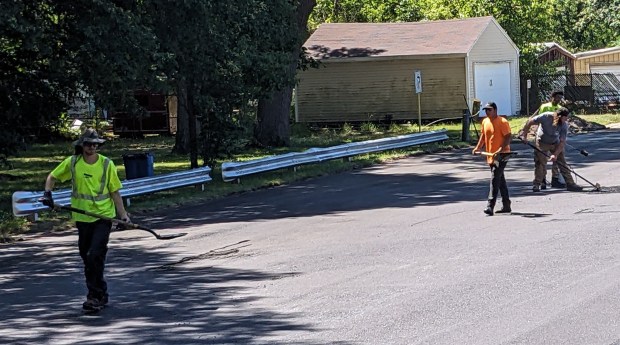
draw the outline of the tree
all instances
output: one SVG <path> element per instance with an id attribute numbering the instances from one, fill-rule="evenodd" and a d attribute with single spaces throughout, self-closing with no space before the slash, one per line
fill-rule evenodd
<path id="1" fill-rule="evenodd" d="M 269 95 L 258 99 L 257 120 L 254 136 L 258 143 L 265 146 L 288 146 L 290 143 L 290 111 L 294 82 L 295 72 L 297 68 L 302 45 L 307 37 L 307 25 L 309 16 L 316 4 L 316 0 L 300 0 L 297 5 L 296 10 L 296 25 L 293 29 L 296 34 L 296 38 L 295 43 L 288 47 L 288 62 L 284 70 L 285 76 L 284 85 L 278 88 Z"/>
<path id="2" fill-rule="evenodd" d="M 45 125 L 67 109 L 67 102 L 80 90 L 95 96 L 100 105 L 117 106 L 130 102 L 118 102 L 123 99 L 129 100 L 128 91 L 141 83 L 137 80 L 146 74 L 143 67 L 148 65 L 143 57 L 150 41 L 148 35 L 141 27 L 132 2 L 122 1 L 94 1 L 78 0 L 65 2 L 53 1 L 23 1 L 9 0 L 0 3 L 0 137 L 3 141 L 0 155 L 14 154 L 23 138 L 29 134 L 40 134 Z"/>
<path id="3" fill-rule="evenodd" d="M 71 80 L 59 74 L 54 67 L 63 61 L 59 58 L 63 53 L 57 44 L 49 44 L 62 42 L 62 32 L 57 31 L 53 12 L 48 2 L 2 1 L 0 5 L 0 161 L 6 162 L 6 158 L 22 147 L 21 143 L 28 134 L 37 134 L 41 126 L 64 107 L 63 94 L 69 93 L 73 86 Z"/>
<path id="4" fill-rule="evenodd" d="M 617 0 L 612 2 L 608 1 L 573 0 L 556 0 L 554 4 L 554 10 L 552 20 L 553 25 L 552 29 L 556 34 L 559 40 L 566 42 L 567 46 L 578 51 L 603 48 L 611 46 L 620 38 L 619 30 L 620 28 L 620 16 L 613 8 L 618 9 L 619 5 Z"/>
<path id="5" fill-rule="evenodd" d="M 192 167 L 198 167 L 197 159 L 200 152 L 206 164 L 213 164 L 220 154 L 228 152 L 234 137 L 243 131 L 243 115 L 234 111 L 245 107 L 244 102 L 257 98 L 285 84 L 288 79 L 284 67 L 289 65 L 289 52 L 294 42 L 293 18 L 294 8 L 289 0 L 237 0 L 224 2 L 216 0 L 192 0 L 181 2 L 172 2 L 164 0 L 146 1 L 145 12 L 159 45 L 158 54 L 161 58 L 158 64 L 158 71 L 166 83 L 178 97 L 179 113 L 188 115 L 178 118 L 178 126 L 186 129 L 177 133 L 176 152 L 189 152 Z"/>

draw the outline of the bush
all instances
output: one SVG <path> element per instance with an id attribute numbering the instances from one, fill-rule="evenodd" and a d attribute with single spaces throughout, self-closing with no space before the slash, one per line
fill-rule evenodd
<path id="1" fill-rule="evenodd" d="M 346 122 L 342 125 L 341 134 L 343 136 L 347 136 L 351 135 L 354 131 L 352 125 Z"/>
<path id="2" fill-rule="evenodd" d="M 361 124 L 360 131 L 363 133 L 369 134 L 373 134 L 378 132 L 378 128 L 376 124 L 372 122 L 365 122 Z"/>

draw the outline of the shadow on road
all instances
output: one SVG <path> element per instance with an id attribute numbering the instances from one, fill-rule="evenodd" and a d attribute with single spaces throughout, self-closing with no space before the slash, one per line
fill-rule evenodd
<path id="1" fill-rule="evenodd" d="M 5 344 L 121 344 L 125 341 L 144 344 L 248 344 L 280 332 L 318 332 L 310 325 L 297 321 L 301 316 L 295 313 L 277 313 L 255 305 L 261 299 L 259 286 L 298 274 L 294 272 L 274 274 L 253 270 L 230 269 L 213 265 L 215 260 L 209 260 L 203 265 L 195 260 L 192 265 L 164 265 L 171 260 L 168 254 L 159 250 L 145 251 L 141 246 L 122 243 L 117 239 L 111 242 L 107 277 L 111 298 L 110 306 L 95 317 L 81 314 L 81 306 L 85 293 L 80 260 L 72 241 L 49 240 L 31 241 L 15 244 L 0 251 L 0 294 L 0 343 Z"/>
<path id="2" fill-rule="evenodd" d="M 312 216 L 381 208 L 412 208 L 468 201 L 485 201 L 488 191 L 488 175 L 483 174 L 488 170 L 482 158 L 472 156 L 469 150 L 456 150 L 448 153 L 424 156 L 424 159 L 436 169 L 434 174 L 418 174 L 415 167 L 403 174 L 373 174 L 384 167 L 372 167 L 358 171 L 318 178 L 285 186 L 229 197 L 209 204 L 177 208 L 166 213 L 174 214 L 174 218 L 155 214 L 147 219 L 154 228 L 180 228 L 205 224 Z M 578 146 L 587 148 L 591 153 L 589 157 L 585 157 L 574 151 L 567 151 L 568 162 L 576 170 L 601 162 L 620 159 L 617 153 L 620 142 L 620 132 L 608 132 L 578 136 L 580 140 Z M 515 140 L 510 146 L 521 154 L 511 159 L 506 170 L 511 196 L 530 194 L 534 168 L 532 149 Z M 566 193 L 561 190 L 549 189 L 544 193 Z M 522 217 L 540 217 L 545 215 L 523 214 Z M 464 176 L 469 170 L 476 179 Z M 576 180 L 587 189 L 591 187 L 578 179 Z M 515 180 L 517 175 L 529 177 Z M 453 171 L 443 171 L 449 168 Z"/>

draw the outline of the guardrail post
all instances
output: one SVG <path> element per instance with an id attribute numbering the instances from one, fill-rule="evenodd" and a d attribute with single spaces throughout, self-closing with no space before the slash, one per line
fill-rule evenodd
<path id="1" fill-rule="evenodd" d="M 468 142 L 470 141 L 469 126 L 470 128 L 470 116 L 469 111 L 470 110 L 466 109 L 463 111 L 462 130 L 461 141 Z"/>

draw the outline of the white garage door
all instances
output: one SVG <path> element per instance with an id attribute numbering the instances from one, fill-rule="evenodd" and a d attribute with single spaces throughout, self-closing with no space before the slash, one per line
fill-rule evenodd
<path id="1" fill-rule="evenodd" d="M 615 75 L 615 79 L 611 76 L 603 76 L 608 81 L 609 85 L 615 88 L 617 92 L 620 92 L 620 65 L 601 65 L 599 66 L 590 66 L 590 72 L 593 73 L 607 74 L 610 73 Z"/>
<path id="2" fill-rule="evenodd" d="M 590 66 L 590 72 L 593 73 L 611 73 L 616 75 L 616 77 L 620 78 L 620 65 L 601 65 L 599 66 Z"/>
<path id="3" fill-rule="evenodd" d="M 514 115 L 511 100 L 511 83 L 510 64 L 506 62 L 504 63 L 475 63 L 474 68 L 475 98 L 479 99 L 483 105 L 489 101 L 494 101 L 498 107 L 498 114 L 503 115 Z"/>

